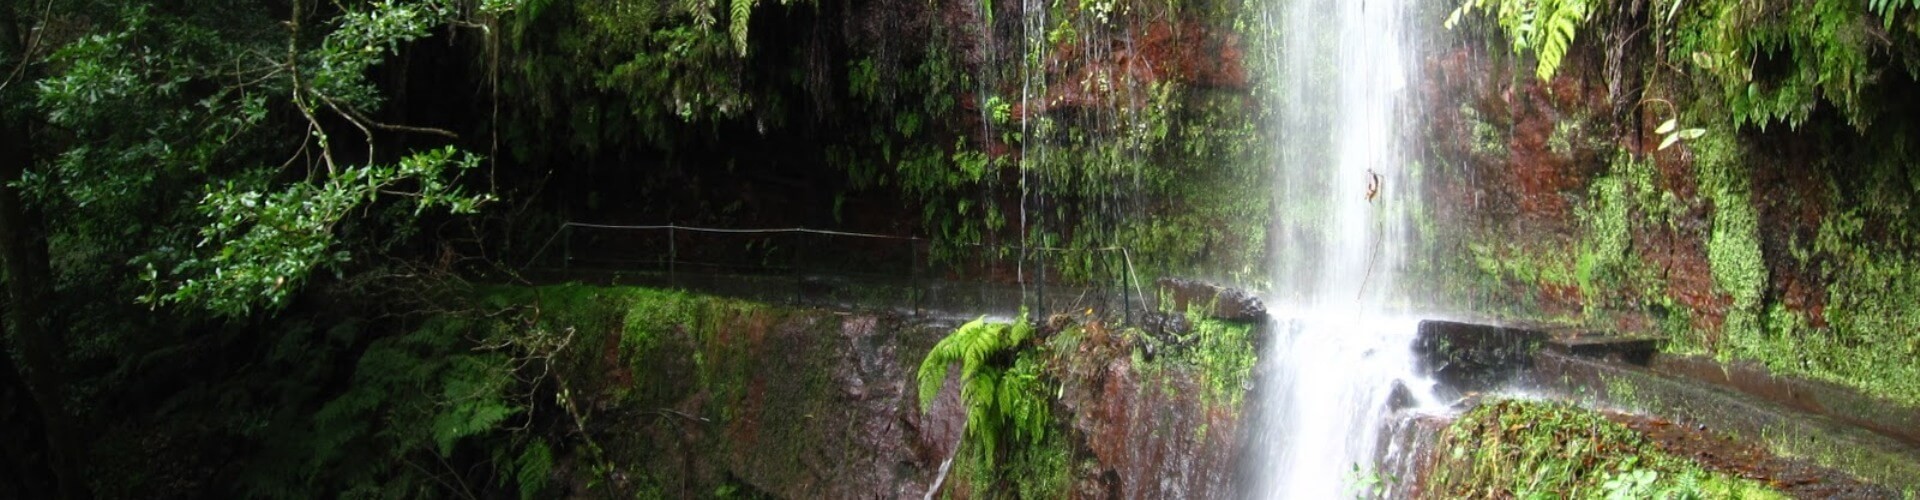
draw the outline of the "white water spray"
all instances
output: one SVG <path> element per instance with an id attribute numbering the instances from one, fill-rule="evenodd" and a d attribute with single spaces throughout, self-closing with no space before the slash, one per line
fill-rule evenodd
<path id="1" fill-rule="evenodd" d="M 1279 0 L 1284 4 L 1269 13 L 1282 39 L 1275 51 L 1281 82 L 1280 164 L 1277 176 L 1274 279 L 1275 341 L 1268 347 L 1261 416 L 1255 431 L 1257 455 L 1262 458 L 1253 484 L 1258 498 L 1353 498 L 1357 479 L 1375 474 L 1375 463 L 1393 453 L 1381 441 L 1395 384 L 1405 384 L 1416 403 L 1427 403 L 1430 384 L 1414 374 L 1411 347 L 1418 321 L 1401 316 L 1410 300 L 1398 291 L 1399 271 L 1408 253 L 1407 214 L 1419 204 L 1404 145 L 1412 114 L 1410 90 L 1414 72 L 1409 0 Z"/>

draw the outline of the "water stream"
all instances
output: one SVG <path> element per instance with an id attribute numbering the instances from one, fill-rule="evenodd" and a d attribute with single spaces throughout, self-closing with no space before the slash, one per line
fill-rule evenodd
<path id="1" fill-rule="evenodd" d="M 1405 145 L 1411 117 L 1412 27 L 1407 0 L 1280 0 L 1267 15 L 1282 35 L 1272 53 L 1281 76 L 1279 139 L 1273 284 L 1276 340 L 1263 355 L 1270 363 L 1261 380 L 1265 409 L 1255 424 L 1256 452 L 1262 459 L 1252 486 L 1262 498 L 1352 498 L 1356 482 L 1374 475 L 1377 462 L 1394 453 L 1383 441 L 1394 386 L 1405 383 L 1416 402 L 1431 405 L 1427 383 L 1414 374 L 1410 347 L 1418 321 L 1404 315 L 1413 301 L 1399 290 L 1402 265 L 1410 253 L 1407 215 L 1419 203 Z"/>

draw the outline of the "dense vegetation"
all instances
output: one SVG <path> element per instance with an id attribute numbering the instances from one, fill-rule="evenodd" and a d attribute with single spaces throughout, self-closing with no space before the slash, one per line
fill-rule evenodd
<path id="1" fill-rule="evenodd" d="M 1683 457 L 1675 456 L 1653 446 L 1644 435 L 1594 413 L 1555 403 L 1502 400 L 1483 404 L 1448 426 L 1439 441 L 1436 462 L 1423 495 L 1429 498 L 1491 497 L 1514 498 L 1735 498 L 1748 499 L 1785 498 L 1761 483 L 1718 472 L 1708 472 Z"/>
<path id="2" fill-rule="evenodd" d="M 1612 2 L 1463 1 L 1450 20 L 1463 51 L 1482 43 L 1524 57 L 1493 62 L 1495 82 L 1433 107 L 1461 131 L 1444 137 L 1443 171 L 1482 177 L 1488 164 L 1512 170 L 1492 178 L 1518 213 L 1494 209 L 1439 224 L 1472 237 L 1448 245 L 1462 267 L 1440 273 L 1459 277 L 1449 295 L 1513 306 L 1511 313 L 1597 327 L 1668 336 L 1672 350 L 1764 365 L 1771 370 L 1843 384 L 1909 406 L 1917 404 L 1920 311 L 1912 307 L 1920 179 L 1911 147 L 1920 76 L 1920 9 L 1909 2 L 1799 1 Z M 1515 98 L 1502 102 L 1486 99 L 1487 92 L 1510 92 Z"/>

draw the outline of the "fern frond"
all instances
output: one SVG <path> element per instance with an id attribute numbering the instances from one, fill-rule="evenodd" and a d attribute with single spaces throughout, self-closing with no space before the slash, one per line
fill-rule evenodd
<path id="1" fill-rule="evenodd" d="M 459 403 L 434 417 L 432 424 L 432 431 L 437 450 L 443 457 L 450 456 L 455 443 L 462 438 L 491 431 L 500 422 L 512 415 L 518 413 L 518 409 L 496 400 L 479 400 Z"/>
<path id="2" fill-rule="evenodd" d="M 757 0 L 731 0 L 729 15 L 729 31 L 737 54 L 741 57 L 745 57 L 748 50 L 748 31 L 752 10 Z"/>
<path id="3" fill-rule="evenodd" d="M 992 341 L 997 329 L 1004 326 L 988 324 L 984 316 L 965 324 L 936 344 L 923 360 L 916 374 L 919 385 L 919 395 L 923 411 L 930 408 L 931 403 L 941 390 L 951 365 L 959 362 L 962 366 L 962 382 L 973 378 L 984 360 L 986 351 L 982 344 Z"/>
<path id="4" fill-rule="evenodd" d="M 528 500 L 537 497 L 546 487 L 552 467 L 553 458 L 551 450 L 544 442 L 536 441 L 526 447 L 515 461 L 516 470 L 514 474 L 515 479 L 518 483 L 518 488 L 521 500 Z"/>
<path id="5" fill-rule="evenodd" d="M 1579 24 L 1586 20 L 1589 10 L 1585 0 L 1550 0 L 1540 5 L 1553 9 L 1546 13 L 1544 28 L 1539 34 L 1539 44 L 1536 56 L 1537 61 L 1536 76 L 1541 80 L 1549 80 L 1556 73 L 1562 62 L 1576 35 Z"/>
<path id="6" fill-rule="evenodd" d="M 1576 36 L 1580 25 L 1590 17 L 1593 7 L 1590 3 L 1596 0 L 1464 0 L 1449 16 L 1445 25 L 1450 29 L 1456 26 L 1464 17 L 1480 11 L 1488 11 L 1507 38 L 1516 54 L 1531 52 L 1536 56 L 1536 76 L 1542 80 L 1550 79 L 1557 71 Z M 1489 2 L 1499 3 L 1489 8 Z M 1912 0 L 1890 0 L 1895 2 Z"/>

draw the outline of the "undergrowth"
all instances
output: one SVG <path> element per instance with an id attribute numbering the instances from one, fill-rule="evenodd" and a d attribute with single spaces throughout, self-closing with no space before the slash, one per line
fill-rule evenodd
<path id="1" fill-rule="evenodd" d="M 1757 482 L 1707 471 L 1687 459 L 1662 452 L 1642 434 L 1594 413 L 1560 403 L 1501 400 L 1484 404 L 1458 419 L 1443 431 L 1426 497 L 1444 498 L 1784 498 Z"/>

